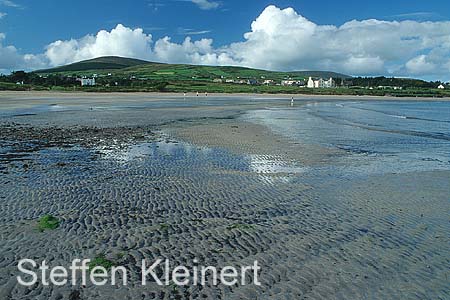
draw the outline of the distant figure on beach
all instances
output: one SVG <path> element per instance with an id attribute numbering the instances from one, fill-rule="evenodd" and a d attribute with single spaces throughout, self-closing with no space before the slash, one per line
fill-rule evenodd
<path id="1" fill-rule="evenodd" d="M 184 98 L 186 98 L 186 92 L 184 92 L 183 95 Z"/>
<path id="2" fill-rule="evenodd" d="M 205 91 L 205 96 L 208 97 L 208 93 L 206 92 Z"/>
<path id="3" fill-rule="evenodd" d="M 197 92 L 197 98 L 199 96 L 199 92 Z"/>
<path id="4" fill-rule="evenodd" d="M 291 107 L 295 106 L 294 105 L 294 97 L 292 97 L 291 100 Z"/>

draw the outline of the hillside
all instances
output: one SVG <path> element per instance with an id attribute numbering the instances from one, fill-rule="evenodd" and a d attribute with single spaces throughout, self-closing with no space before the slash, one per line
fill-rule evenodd
<path id="1" fill-rule="evenodd" d="M 353 77 L 351 76 L 339 73 L 328 71 L 298 71 L 293 73 L 297 75 L 298 76 L 307 78 L 310 77 L 320 77 L 325 79 L 330 78 L 336 78 L 349 79 Z"/>
<path id="2" fill-rule="evenodd" d="M 184 81 L 199 80 L 209 80 L 217 78 L 244 79 L 252 78 L 257 79 L 270 79 L 279 81 L 287 78 L 298 79 L 303 79 L 310 76 L 327 78 L 331 77 L 338 78 L 350 78 L 350 76 L 338 73 L 317 71 L 279 72 L 261 70 L 241 67 L 223 66 L 207 66 L 180 64 L 169 64 L 149 62 L 141 60 L 117 57 L 101 57 L 95 59 L 87 60 L 64 66 L 51 69 L 41 70 L 34 72 L 39 74 L 86 75 L 88 76 L 93 74 L 104 75 L 110 73 L 115 76 L 134 76 L 141 79 L 164 80 L 180 80 Z"/>
<path id="3" fill-rule="evenodd" d="M 87 71 L 108 70 L 113 70 L 122 69 L 130 67 L 150 63 L 143 60 L 111 56 L 101 57 L 93 59 L 82 61 L 67 65 L 50 69 L 40 70 L 34 72 L 39 74 L 44 73 L 55 73 L 76 72 L 80 71 L 83 72 Z"/>
<path id="4" fill-rule="evenodd" d="M 444 89 L 437 88 L 442 82 L 428 82 L 421 80 L 409 78 L 365 77 L 352 77 L 339 73 L 316 71 L 278 72 L 231 66 L 205 66 L 197 65 L 157 63 L 134 59 L 117 57 L 101 57 L 95 59 L 87 60 L 56 68 L 31 72 L 20 71 L 14 72 L 9 75 L 0 75 L 0 90 L 49 90 L 72 91 L 109 92 L 136 92 L 213 93 L 249 93 L 339 95 L 360 95 L 408 97 L 448 97 L 450 92 L 450 86 L 446 85 Z M 342 78 L 346 80 L 336 79 L 337 88 L 301 88 L 297 83 L 285 85 L 281 84 L 282 80 L 291 79 L 295 81 L 307 79 L 309 77 Z M 96 77 L 96 86 L 81 86 L 79 76 Z M 246 79 L 256 79 L 257 83 L 253 82 Z"/>

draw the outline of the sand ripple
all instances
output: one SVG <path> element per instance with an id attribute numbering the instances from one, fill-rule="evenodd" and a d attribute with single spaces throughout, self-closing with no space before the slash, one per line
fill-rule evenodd
<path id="1" fill-rule="evenodd" d="M 448 285 L 448 194 L 448 172 L 363 178 L 336 177 L 326 168 L 296 170 L 306 158 L 293 165 L 289 163 L 294 154 L 283 157 L 280 153 L 260 153 L 248 143 L 243 146 L 260 160 L 283 168 L 255 169 L 255 156 L 233 154 L 224 149 L 200 147 L 172 141 L 161 135 L 156 142 L 150 139 L 137 146 L 129 145 L 113 151 L 116 157 L 102 147 L 52 147 L 29 153 L 28 160 L 10 161 L 2 166 L 0 197 L 0 237 L 0 299 L 67 299 L 77 291 L 83 299 L 397 299 L 446 299 L 450 297 Z M 66 265 L 74 258 L 91 258 L 99 253 L 104 253 L 131 271 L 130 285 L 125 287 L 42 287 L 22 288 L 14 281 L 16 262 L 25 257 L 50 261 L 52 265 Z M 257 259 L 263 268 L 261 278 L 262 286 L 207 287 L 159 287 L 153 284 L 147 287 L 139 286 L 140 259 L 152 260 L 160 257 L 169 258 L 173 263 L 191 266 L 194 258 L 204 265 L 247 265 Z M 38 217 L 51 213 L 62 220 L 61 227 L 54 231 L 38 232 L 35 226 Z M 310 167 L 326 160 L 330 153 L 326 152 L 310 161 Z"/>

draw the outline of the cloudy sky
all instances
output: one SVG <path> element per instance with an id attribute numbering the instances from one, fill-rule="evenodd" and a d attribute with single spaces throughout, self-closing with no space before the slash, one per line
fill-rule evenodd
<path id="1" fill-rule="evenodd" d="M 411 1 L 380 0 L 376 1 L 314 1 L 216 0 L 146 0 L 124 1 L 98 0 L 94 1 L 18 0 L 0 0 L 0 72 L 22 69 L 29 70 L 61 65 L 100 56 L 113 55 L 132 57 L 161 62 L 218 65 L 236 65 L 275 70 L 328 70 L 354 75 L 377 75 L 415 77 L 430 80 L 450 81 L 450 2 L 441 0 Z"/>

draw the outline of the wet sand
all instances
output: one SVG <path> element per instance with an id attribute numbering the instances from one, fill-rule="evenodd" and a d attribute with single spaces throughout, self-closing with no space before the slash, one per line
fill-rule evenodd
<path id="1" fill-rule="evenodd" d="M 449 171 L 416 172 L 363 177 L 336 176 L 328 167 L 349 154 L 341 150 L 294 141 L 240 117 L 249 110 L 288 106 L 281 98 L 228 97 L 214 96 L 207 99 L 134 95 L 72 95 L 4 95 L 0 95 L 0 174 L 0 237 L 0 299 L 446 299 L 450 297 L 448 285 Z M 17 261 L 22 258 L 45 259 L 53 265 L 67 265 L 75 258 L 92 258 L 101 253 L 131 271 L 130 285 L 113 287 L 76 286 L 24 288 L 17 284 Z M 153 260 L 160 257 L 169 258 L 175 263 L 190 266 L 196 257 L 202 265 L 246 265 L 257 259 L 262 267 L 261 287 L 252 286 L 160 287 L 155 284 L 139 286 L 139 265 L 142 258 Z M 44 214 L 52 214 L 62 221 L 58 230 L 38 232 L 36 221 Z M 306 98 L 299 105 L 318 100 Z"/>

